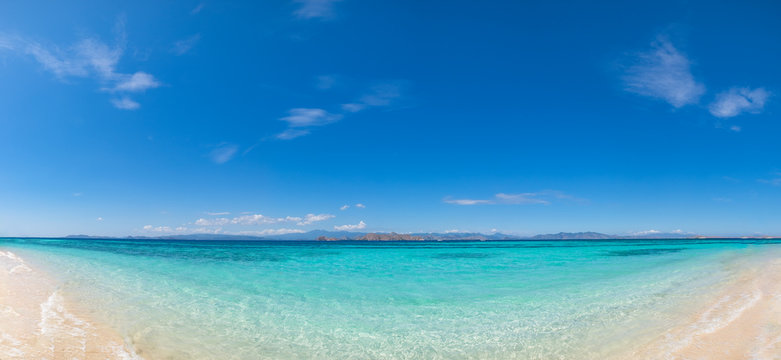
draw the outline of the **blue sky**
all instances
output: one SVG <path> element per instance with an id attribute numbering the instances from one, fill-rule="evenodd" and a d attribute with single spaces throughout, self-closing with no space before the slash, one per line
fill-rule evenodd
<path id="1" fill-rule="evenodd" d="M 56 2 L 10 1 L 0 3 L 0 236 L 57 236 L 76 233 L 108 235 L 148 235 L 204 232 L 258 234 L 299 232 L 313 229 L 414 232 L 474 231 L 522 234 L 588 230 L 620 234 L 676 231 L 709 234 L 781 234 L 781 123 L 778 119 L 781 70 L 779 5 L 772 2 L 661 1 L 644 3 L 598 2 L 280 0 L 259 2 L 191 1 Z"/>

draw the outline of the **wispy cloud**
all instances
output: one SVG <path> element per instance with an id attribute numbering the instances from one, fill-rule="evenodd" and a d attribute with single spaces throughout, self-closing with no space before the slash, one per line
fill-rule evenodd
<path id="1" fill-rule="evenodd" d="M 140 108 L 139 104 L 123 94 L 143 91 L 161 86 L 160 82 L 151 74 L 140 71 L 132 73 L 117 72 L 117 66 L 124 52 L 126 37 L 124 30 L 124 20 L 119 20 L 116 25 L 114 44 L 110 45 L 97 38 L 91 37 L 84 38 L 69 46 L 62 48 L 52 45 L 45 45 L 37 41 L 20 36 L 7 36 L 0 34 L 0 48 L 12 51 L 21 55 L 27 55 L 36 60 L 43 68 L 51 73 L 57 78 L 64 81 L 71 77 L 86 78 L 93 78 L 101 84 L 101 89 L 108 92 L 117 93 L 122 96 L 109 100 L 115 107 L 125 110 L 134 110 Z"/>
<path id="2" fill-rule="evenodd" d="M 297 223 L 297 225 L 302 226 L 311 224 L 315 222 L 318 222 L 327 220 L 335 217 L 334 215 L 328 214 L 321 214 L 317 215 L 313 214 L 307 214 L 304 218 Z"/>
<path id="3" fill-rule="evenodd" d="M 204 3 L 206 2 L 201 2 L 194 8 L 190 11 L 191 15 L 194 15 L 200 13 L 204 8 L 206 4 Z"/>
<path id="4" fill-rule="evenodd" d="M 207 215 L 214 216 L 221 216 L 228 215 L 231 213 L 229 212 L 206 212 Z"/>
<path id="5" fill-rule="evenodd" d="M 366 223 L 363 221 L 361 221 L 357 224 L 349 224 L 337 226 L 334 226 L 334 229 L 339 231 L 343 231 L 358 230 L 366 228 Z"/>
<path id="6" fill-rule="evenodd" d="M 342 110 L 351 113 L 359 112 L 374 107 L 382 107 L 390 105 L 394 99 L 401 97 L 401 86 L 399 82 L 388 82 L 376 85 L 371 88 L 370 91 L 360 97 L 358 101 L 344 104 L 342 104 Z"/>
<path id="7" fill-rule="evenodd" d="M 199 42 L 201 36 L 199 33 L 182 40 L 176 41 L 171 48 L 171 52 L 177 55 L 183 55 L 187 53 Z"/>
<path id="8" fill-rule="evenodd" d="M 778 172 L 773 174 L 775 177 L 767 179 L 758 179 L 757 181 L 761 183 L 768 184 L 774 186 L 781 186 L 781 173 Z"/>
<path id="9" fill-rule="evenodd" d="M 359 98 L 359 101 L 341 105 L 341 113 L 332 113 L 320 108 L 293 108 L 288 111 L 288 116 L 278 119 L 288 123 L 288 128 L 275 136 L 281 140 L 288 140 L 300 137 L 311 133 L 311 128 L 325 125 L 336 122 L 342 119 L 346 114 L 355 113 L 375 107 L 385 107 L 391 105 L 392 101 L 401 96 L 401 89 L 400 82 L 386 82 L 374 86 L 366 93 Z"/>
<path id="10" fill-rule="evenodd" d="M 232 224 L 237 225 L 251 226 L 256 225 L 264 225 L 291 222 L 299 226 L 304 226 L 334 218 L 335 216 L 331 214 L 310 214 L 303 216 L 270 217 L 262 214 L 248 214 L 230 218 L 225 217 L 209 219 L 201 218 L 195 221 L 194 224 L 200 226 L 223 226 Z"/>
<path id="11" fill-rule="evenodd" d="M 293 13 L 298 17 L 304 19 L 313 19 L 317 18 L 324 19 L 328 19 L 334 17 L 334 12 L 333 8 L 335 3 L 342 1 L 340 0 L 295 0 L 293 1 L 301 6 Z"/>
<path id="12" fill-rule="evenodd" d="M 493 198 L 485 199 L 455 199 L 451 197 L 444 198 L 443 202 L 450 204 L 470 206 L 468 205 L 486 205 L 505 204 L 509 205 L 528 204 L 538 204 L 547 205 L 556 200 L 567 200 L 579 202 L 584 202 L 584 199 L 577 198 L 556 190 L 546 190 L 538 192 L 518 193 L 511 194 L 505 193 L 496 193 Z"/>
<path id="13" fill-rule="evenodd" d="M 289 110 L 288 115 L 279 119 L 288 124 L 288 129 L 277 135 L 277 139 L 287 140 L 310 134 L 309 128 L 329 124 L 340 120 L 343 115 L 330 113 L 325 110 L 317 108 L 296 108 Z"/>
<path id="14" fill-rule="evenodd" d="M 696 80 L 691 71 L 691 63 L 687 56 L 680 52 L 670 41 L 663 37 L 659 37 L 651 46 L 651 50 L 637 54 L 634 58 L 632 65 L 628 67 L 624 79 L 627 91 L 645 96 L 662 99 L 674 107 L 679 108 L 689 104 L 697 103 L 699 99 L 705 92 L 705 86 Z"/>
<path id="15" fill-rule="evenodd" d="M 116 108 L 124 110 L 134 110 L 139 108 L 140 104 L 128 97 L 122 97 L 120 98 L 111 99 L 110 101 Z"/>
<path id="16" fill-rule="evenodd" d="M 354 205 L 355 208 L 359 208 L 362 209 L 367 207 L 365 205 L 361 203 L 358 203 Z M 343 211 L 348 209 L 352 206 L 346 204 L 339 208 Z"/>
<path id="17" fill-rule="evenodd" d="M 272 235 L 280 235 L 296 233 L 303 233 L 307 231 L 299 229 L 279 228 L 281 229 L 267 229 L 255 231 L 241 231 L 236 234 L 243 235 L 255 235 L 259 236 Z"/>
<path id="18" fill-rule="evenodd" d="M 289 111 L 289 115 L 279 119 L 286 122 L 287 122 L 289 127 L 297 128 L 302 127 L 322 126 L 337 121 L 341 118 L 342 115 L 332 114 L 322 109 L 316 108 L 295 108 L 290 110 Z"/>
<path id="19" fill-rule="evenodd" d="M 230 160 L 234 157 L 238 150 L 238 146 L 233 144 L 221 144 L 210 152 L 209 156 L 212 161 L 217 164 L 222 164 Z"/>
<path id="20" fill-rule="evenodd" d="M 325 90 L 330 89 L 335 85 L 336 81 L 336 76 L 332 75 L 322 75 L 316 77 L 316 84 L 315 84 L 318 89 Z"/>
<path id="21" fill-rule="evenodd" d="M 760 113 L 764 108 L 766 101 L 770 94 L 763 88 L 752 89 L 745 87 L 740 88 L 736 87 L 720 93 L 716 95 L 715 101 L 709 105 L 709 111 L 714 116 L 722 118 L 727 118 L 737 116 L 744 112 L 753 113 Z"/>

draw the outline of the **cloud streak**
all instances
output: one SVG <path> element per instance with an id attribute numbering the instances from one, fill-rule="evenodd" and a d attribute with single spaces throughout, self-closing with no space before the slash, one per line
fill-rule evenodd
<path id="1" fill-rule="evenodd" d="M 691 61 L 682 53 L 667 39 L 661 37 L 652 43 L 650 50 L 636 55 L 632 65 L 627 69 L 624 79 L 627 91 L 641 95 L 664 100 L 677 109 L 690 104 L 695 104 L 705 92 L 705 86 L 695 79 L 691 71 Z"/>
<path id="2" fill-rule="evenodd" d="M 391 105 L 392 101 L 401 96 L 401 88 L 398 82 L 390 82 L 376 85 L 363 95 L 362 95 L 358 101 L 341 105 L 341 113 L 332 113 L 320 108 L 293 108 L 288 111 L 288 115 L 278 119 L 287 123 L 289 127 L 275 137 L 281 140 L 289 140 L 310 134 L 312 128 L 330 124 L 339 121 L 347 114 L 355 113 L 376 107 L 385 107 Z"/>
<path id="3" fill-rule="evenodd" d="M 567 200 L 581 202 L 586 200 L 577 198 L 556 190 L 546 190 L 538 192 L 518 193 L 513 194 L 503 193 L 496 193 L 493 198 L 483 199 L 455 199 L 451 197 L 447 197 L 442 200 L 445 203 L 464 206 L 481 205 L 496 205 L 500 204 L 511 205 L 533 204 L 544 205 L 548 205 L 557 200 Z"/>
<path id="4" fill-rule="evenodd" d="M 334 12 L 333 8 L 335 3 L 342 1 L 340 0 L 294 0 L 295 3 L 299 4 L 299 8 L 294 13 L 298 18 L 305 19 L 329 19 L 334 16 Z"/>
<path id="5" fill-rule="evenodd" d="M 231 144 L 222 144 L 210 152 L 209 156 L 212 161 L 217 164 L 221 164 L 225 163 L 233 158 L 237 152 L 238 146 Z"/>
<path id="6" fill-rule="evenodd" d="M 152 75 L 142 71 L 131 73 L 124 73 L 116 71 L 118 64 L 124 52 L 125 42 L 124 22 L 120 20 L 116 25 L 116 42 L 112 45 L 103 42 L 99 39 L 91 37 L 84 38 L 65 48 L 47 45 L 19 36 L 5 36 L 0 33 L 0 49 L 9 50 L 20 55 L 32 57 L 36 61 L 46 70 L 62 81 L 72 78 L 93 78 L 102 85 L 101 90 L 119 95 L 109 100 L 116 108 L 124 110 L 137 110 L 141 105 L 127 96 L 128 93 L 138 93 L 163 85 Z"/>
<path id="7" fill-rule="evenodd" d="M 180 56 L 187 53 L 199 42 L 201 37 L 200 34 L 195 34 L 189 38 L 177 41 L 172 45 L 171 52 Z"/>

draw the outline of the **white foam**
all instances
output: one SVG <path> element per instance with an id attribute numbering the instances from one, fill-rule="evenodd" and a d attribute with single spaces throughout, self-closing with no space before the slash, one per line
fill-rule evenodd
<path id="1" fill-rule="evenodd" d="M 744 293 L 737 295 L 728 295 L 722 298 L 715 304 L 702 314 L 697 321 L 687 327 L 683 334 L 675 334 L 669 333 L 665 336 L 672 341 L 666 344 L 665 358 L 675 358 L 674 354 L 686 347 L 692 344 L 695 338 L 712 333 L 724 328 L 739 318 L 744 312 L 757 304 L 761 299 L 763 294 L 760 289 L 755 289 L 750 293 Z"/>
<path id="2" fill-rule="evenodd" d="M 5 359 L 13 359 L 15 358 L 20 359 L 24 358 L 25 352 L 20 348 L 23 343 L 10 335 L 0 331 L 0 358 Z"/>
<path id="3" fill-rule="evenodd" d="M 38 325 L 39 331 L 42 339 L 50 343 L 49 349 L 54 353 L 55 338 L 64 334 L 74 339 L 76 339 L 81 347 L 82 352 L 86 352 L 86 344 L 87 330 L 90 326 L 88 323 L 74 316 L 70 313 L 66 311 L 63 298 L 57 290 L 49 296 L 46 302 L 41 304 L 41 319 Z"/>
<path id="4" fill-rule="evenodd" d="M 13 253 L 9 251 L 0 251 L 0 256 L 9 258 L 10 259 L 20 263 L 24 263 L 24 261 L 19 257 Z"/>

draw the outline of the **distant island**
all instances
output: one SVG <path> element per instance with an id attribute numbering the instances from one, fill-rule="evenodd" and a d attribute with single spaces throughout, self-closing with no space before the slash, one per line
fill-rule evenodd
<path id="1" fill-rule="evenodd" d="M 276 241 L 489 241 L 512 240 L 590 240 L 633 239 L 685 239 L 720 238 L 689 233 L 656 233 L 636 235 L 614 235 L 595 232 L 561 232 L 553 234 L 542 234 L 531 236 L 522 236 L 498 233 L 485 234 L 481 233 L 455 232 L 451 233 L 410 233 L 406 234 L 393 232 L 383 233 L 371 233 L 340 231 L 315 230 L 304 233 L 296 233 L 277 235 L 260 236 L 221 234 L 194 234 L 180 235 L 115 237 L 86 235 L 69 235 L 64 238 L 77 239 L 141 239 L 182 240 L 214 240 L 237 241 L 255 241 L 259 240 Z M 764 236 L 738 236 L 733 238 L 772 239 L 778 237 Z"/>

